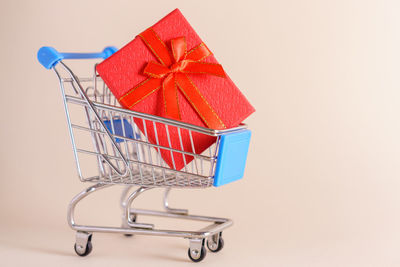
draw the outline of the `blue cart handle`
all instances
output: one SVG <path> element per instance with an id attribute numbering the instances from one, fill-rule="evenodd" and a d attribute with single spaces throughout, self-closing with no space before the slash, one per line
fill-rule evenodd
<path id="1" fill-rule="evenodd" d="M 46 69 L 50 69 L 56 65 L 60 60 L 65 59 L 88 59 L 101 58 L 105 59 L 107 58 L 117 51 L 117 48 L 112 46 L 106 47 L 102 52 L 98 53 L 61 53 L 56 50 L 52 47 L 42 46 L 38 51 L 37 56 L 38 60 Z"/>

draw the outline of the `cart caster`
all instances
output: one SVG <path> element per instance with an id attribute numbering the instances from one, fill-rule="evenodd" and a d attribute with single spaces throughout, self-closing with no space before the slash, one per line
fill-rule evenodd
<path id="1" fill-rule="evenodd" d="M 204 239 L 191 239 L 190 242 L 190 247 L 188 250 L 188 255 L 190 259 L 194 262 L 199 262 L 203 260 L 205 258 L 206 254 L 206 250 L 204 246 Z"/>
<path id="2" fill-rule="evenodd" d="M 136 214 L 131 214 L 130 217 L 131 215 L 131 220 L 132 222 L 136 222 L 137 216 Z M 124 234 L 125 237 L 131 237 L 134 235 L 132 234 Z M 123 226 L 124 228 L 124 224 L 123 222 Z"/>
<path id="3" fill-rule="evenodd" d="M 75 249 L 76 254 L 82 257 L 89 255 L 91 252 L 93 247 L 91 242 L 92 234 L 87 233 L 83 232 L 77 232 L 76 242 L 74 246 L 74 251 Z"/>
<path id="4" fill-rule="evenodd" d="M 75 244 L 74 247 L 76 254 L 83 257 L 89 255 L 91 253 L 93 246 L 92 248 L 92 243 L 90 242 L 88 242 L 86 246 L 86 248 L 84 248 L 79 245 Z"/>
<path id="5" fill-rule="evenodd" d="M 224 246 L 224 241 L 222 237 L 222 232 L 219 233 L 214 235 L 210 237 L 207 241 L 207 247 L 211 252 L 215 253 L 220 251 Z"/>

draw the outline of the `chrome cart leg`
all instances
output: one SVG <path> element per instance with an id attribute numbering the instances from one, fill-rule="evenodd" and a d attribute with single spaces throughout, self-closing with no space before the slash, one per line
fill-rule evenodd
<path id="1" fill-rule="evenodd" d="M 125 210 L 126 210 L 126 202 L 128 194 L 130 190 L 133 186 L 125 186 L 121 195 L 120 203 L 122 210 L 122 222 L 121 227 L 124 228 L 129 228 L 128 221 Z M 131 212 L 129 216 L 131 221 L 136 222 L 137 215 L 136 214 Z M 129 237 L 133 236 L 133 234 L 124 234 L 124 236 Z"/>
<path id="2" fill-rule="evenodd" d="M 169 193 L 171 189 L 172 188 L 166 188 L 164 195 L 163 202 L 165 210 L 169 213 L 175 214 L 179 214 L 184 215 L 188 214 L 188 210 L 186 209 L 179 209 L 171 208 L 169 207 L 168 198 Z"/>
<path id="3" fill-rule="evenodd" d="M 204 245 L 204 239 L 190 239 L 190 243 L 188 253 L 189 258 L 193 261 L 196 262 L 198 262 L 204 259 L 206 255 L 206 251 Z"/>
<path id="4" fill-rule="evenodd" d="M 76 242 L 74 246 L 75 252 L 80 256 L 87 256 L 92 250 L 92 245 L 91 241 L 92 237 L 92 233 L 84 231 L 78 231 L 75 222 L 74 213 L 77 203 L 90 194 L 98 190 L 111 186 L 110 184 L 103 184 L 99 183 L 89 187 L 78 194 L 72 199 L 68 207 L 68 212 L 67 216 L 69 225 L 72 229 L 77 230 L 76 239 Z"/>
<path id="5" fill-rule="evenodd" d="M 108 187 L 112 185 L 113 184 L 105 184 L 99 183 L 94 185 L 93 185 L 82 191 L 73 198 L 70 203 L 68 207 L 67 219 L 69 225 L 72 229 L 77 230 L 76 227 L 74 214 L 77 203 L 86 197 L 90 194 L 101 189 L 107 188 Z"/>
<path id="6" fill-rule="evenodd" d="M 139 223 L 136 222 L 136 214 L 131 212 L 131 208 L 133 200 L 134 200 L 142 193 L 151 188 L 142 187 L 140 187 L 132 193 L 130 194 L 125 203 L 125 206 L 124 219 L 128 227 L 136 228 L 153 229 L 154 225 L 153 224 Z"/>
<path id="7" fill-rule="evenodd" d="M 134 186 L 131 186 L 127 185 L 129 186 L 124 186 L 123 192 L 122 192 L 120 200 L 120 204 L 122 209 L 125 210 L 126 205 L 126 201 L 128 194 L 129 190 Z"/>

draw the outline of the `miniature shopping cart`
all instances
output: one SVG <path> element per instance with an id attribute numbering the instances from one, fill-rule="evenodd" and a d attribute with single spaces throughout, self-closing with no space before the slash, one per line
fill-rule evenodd
<path id="1" fill-rule="evenodd" d="M 202 260 L 206 254 L 205 245 L 212 253 L 221 250 L 223 246 L 222 231 L 233 224 L 230 219 L 190 215 L 187 210 L 171 208 L 168 203 L 168 194 L 172 188 L 203 188 L 222 185 L 241 178 L 243 175 L 250 138 L 250 131 L 246 129 L 246 125 L 224 130 L 213 130 L 165 118 L 123 109 L 96 72 L 96 65 L 91 63 L 90 78 L 78 78 L 63 61 L 63 59 L 82 59 L 107 58 L 117 50 L 113 47 L 107 47 L 100 53 L 60 53 L 50 47 L 42 47 L 38 52 L 38 61 L 48 69 L 53 69 L 59 79 L 73 151 L 79 177 L 81 181 L 95 183 L 74 197 L 68 206 L 68 223 L 72 229 L 77 231 L 76 236 L 75 251 L 80 256 L 87 256 L 92 250 L 92 232 L 122 233 L 128 236 L 137 234 L 180 237 L 189 239 L 188 255 L 191 260 L 197 262 Z M 117 184 L 125 186 L 121 197 L 122 217 L 122 227 L 80 225 L 75 222 L 74 211 L 77 203 L 92 193 Z M 211 223 L 206 227 L 197 231 L 187 231 L 158 229 L 152 224 L 138 222 L 138 215 L 169 217 L 170 218 L 195 220 Z M 165 211 L 134 209 L 131 204 L 143 191 L 161 187 L 165 188 L 164 201 Z M 153 125 L 156 130 L 156 124 L 165 127 L 168 136 L 169 146 L 159 144 L 156 133 L 156 142 L 150 142 L 148 138 L 148 125 Z M 210 148 L 201 153 L 197 153 L 193 144 L 194 136 L 204 135 L 214 137 L 216 141 Z M 191 158 L 181 170 L 166 164 L 161 156 L 161 151 L 171 152 L 172 162 L 178 154 L 184 159 Z M 169 130 L 176 128 L 181 145 L 181 150 L 171 146 Z M 184 132 L 190 136 L 192 148 L 190 152 L 183 149 L 181 136 Z M 144 128 L 139 130 L 138 123 L 142 123 Z M 132 192 L 134 186 L 139 187 Z"/>

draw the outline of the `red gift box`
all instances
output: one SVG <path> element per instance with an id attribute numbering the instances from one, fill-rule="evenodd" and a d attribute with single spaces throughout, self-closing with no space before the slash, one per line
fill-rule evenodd
<path id="1" fill-rule="evenodd" d="M 236 127 L 255 110 L 223 70 L 215 58 L 178 9 L 176 9 L 154 25 L 142 33 L 125 46 L 97 66 L 97 71 L 123 107 L 136 111 L 180 120 L 186 123 L 216 129 Z M 134 120 L 141 131 L 147 133 L 148 138 L 151 143 L 199 154 L 215 142 L 215 138 L 194 133 L 191 139 L 188 131 L 169 126 L 169 137 L 164 125 L 157 123 L 155 130 L 151 122 L 146 122 L 146 128 L 142 120 Z M 175 153 L 165 150 L 161 150 L 162 159 L 172 168 L 180 170 L 194 158 L 188 156 L 184 159 L 181 154 Z M 179 134 L 182 138 L 182 144 L 178 139 Z"/>

